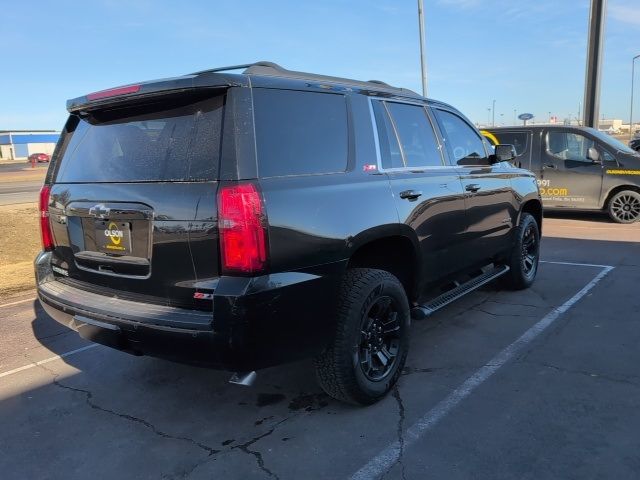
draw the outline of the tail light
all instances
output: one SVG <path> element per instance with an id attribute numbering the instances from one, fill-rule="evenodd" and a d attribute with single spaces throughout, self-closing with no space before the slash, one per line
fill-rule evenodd
<path id="1" fill-rule="evenodd" d="M 222 186 L 218 195 L 218 219 L 220 239 L 220 249 L 222 268 L 224 272 L 255 273 L 264 270 L 267 260 L 266 215 L 259 191 L 253 183 Z"/>
<path id="2" fill-rule="evenodd" d="M 49 214 L 48 208 L 50 195 L 50 187 L 44 184 L 40 191 L 39 198 L 39 209 L 40 225 L 42 244 L 44 250 L 47 251 L 53 250 L 54 246 L 50 225 Z"/>

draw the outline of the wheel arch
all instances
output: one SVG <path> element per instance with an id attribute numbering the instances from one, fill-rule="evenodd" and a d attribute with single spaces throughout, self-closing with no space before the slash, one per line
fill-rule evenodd
<path id="1" fill-rule="evenodd" d="M 607 194 L 601 206 L 601 209 L 607 209 L 610 201 L 613 196 L 622 191 L 628 190 L 633 191 L 640 194 L 640 186 L 629 184 L 624 184 L 622 185 L 618 185 L 611 188 Z"/>
<path id="2" fill-rule="evenodd" d="M 370 231 L 363 234 L 355 245 L 349 258 L 347 268 L 375 268 L 387 271 L 397 277 L 402 284 L 410 301 L 416 298 L 420 271 L 421 260 L 418 245 L 418 241 L 413 231 L 413 236 L 404 231 L 396 225 L 393 230 L 385 229 L 375 232 Z"/>
<path id="3" fill-rule="evenodd" d="M 530 199 L 524 202 L 521 207 L 518 216 L 517 225 L 521 224 L 520 223 L 521 219 L 523 213 L 528 213 L 532 215 L 536 220 L 540 234 L 542 233 L 543 209 L 541 201 L 537 198 L 534 199 Z"/>

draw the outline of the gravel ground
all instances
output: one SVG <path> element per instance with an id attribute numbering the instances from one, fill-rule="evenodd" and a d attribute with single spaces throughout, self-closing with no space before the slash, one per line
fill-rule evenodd
<path id="1" fill-rule="evenodd" d="M 4 299 L 26 289 L 32 288 L 34 283 L 33 260 L 41 247 L 38 223 L 38 213 L 36 204 L 17 204 L 19 205 L 0 206 L 0 230 L 1 234 L 0 261 L 0 299 Z"/>

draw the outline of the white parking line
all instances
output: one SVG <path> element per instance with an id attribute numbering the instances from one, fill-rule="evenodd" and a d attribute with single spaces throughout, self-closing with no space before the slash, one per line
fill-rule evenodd
<path id="1" fill-rule="evenodd" d="M 583 288 L 563 304 L 553 310 L 530 328 L 514 342 L 501 351 L 477 371 L 455 390 L 405 431 L 403 449 L 407 449 L 416 442 L 479 386 L 488 379 L 499 369 L 559 318 L 563 314 L 597 285 L 614 267 L 610 266 L 601 266 L 602 270 Z M 400 458 L 401 448 L 400 442 L 396 441 L 389 445 L 354 474 L 352 475 L 351 480 L 367 480 L 377 478 L 386 473 Z M 552 263 L 581 266 L 597 266 L 588 264 L 572 264 L 568 262 L 545 262 Z"/>
<path id="2" fill-rule="evenodd" d="M 32 297 L 34 298 L 30 298 L 22 300 L 4 304 L 0 305 L 0 308 L 2 308 L 16 305 L 28 302 L 32 302 L 32 301 L 36 300 L 36 297 Z"/>
<path id="3" fill-rule="evenodd" d="M 94 348 L 98 346 L 98 344 L 91 344 L 65 353 L 36 362 L 11 370 L 6 372 L 0 373 L 0 378 L 4 377 L 23 371 L 54 361 L 88 350 Z"/>
<path id="4" fill-rule="evenodd" d="M 601 268 L 610 268 L 610 269 L 614 268 L 613 266 L 596 264 L 580 263 L 569 262 L 561 261 L 545 261 L 541 260 L 540 263 L 544 263 L 561 265 L 578 266 L 588 267 Z"/>

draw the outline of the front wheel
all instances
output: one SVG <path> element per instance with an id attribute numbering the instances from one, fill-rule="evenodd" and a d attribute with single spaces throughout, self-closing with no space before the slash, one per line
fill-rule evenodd
<path id="1" fill-rule="evenodd" d="M 524 289 L 530 287 L 533 283 L 537 274 L 540 252 L 540 236 L 538 223 L 534 217 L 529 213 L 523 212 L 521 216 L 519 225 L 516 228 L 514 234 L 515 239 L 512 251 L 508 259 L 507 264 L 511 269 L 505 275 L 504 282 L 508 288 L 515 290 Z"/>
<path id="2" fill-rule="evenodd" d="M 319 385 L 332 397 L 353 404 L 368 405 L 377 401 L 392 389 L 400 375 L 408 354 L 410 317 L 407 297 L 402 285 L 394 275 L 382 270 L 363 268 L 353 268 L 346 272 L 339 295 L 335 336 L 331 342 L 316 359 L 316 372 Z"/>
<path id="3" fill-rule="evenodd" d="M 627 190 L 616 193 L 610 200 L 608 204 L 608 212 L 610 217 L 614 222 L 626 224 L 634 223 L 640 219 L 640 194 L 635 191 Z"/>

